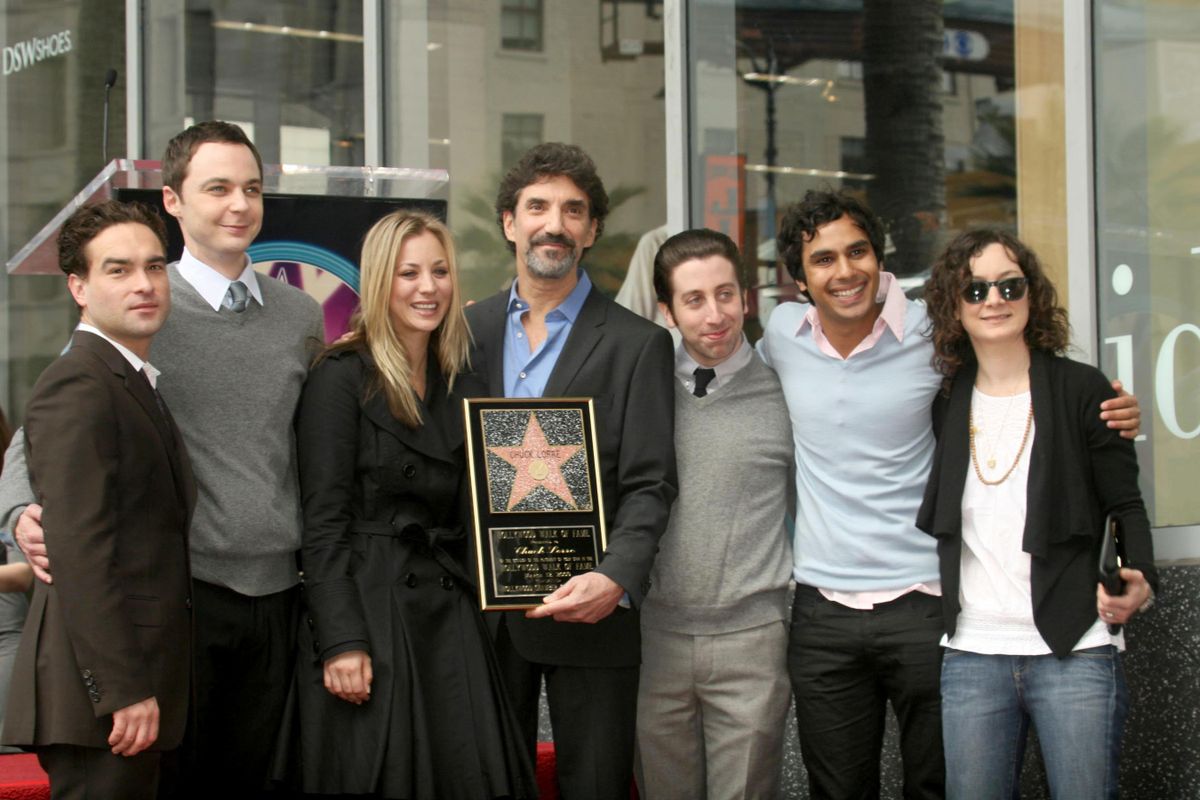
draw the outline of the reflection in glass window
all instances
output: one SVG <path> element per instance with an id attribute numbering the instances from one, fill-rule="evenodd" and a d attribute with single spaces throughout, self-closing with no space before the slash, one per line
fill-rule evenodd
<path id="1" fill-rule="evenodd" d="M 693 4 L 688 17 L 691 131 L 696 132 L 691 144 L 691 224 L 719 227 L 745 237 L 742 246 L 763 290 L 755 293 L 760 315 L 795 293 L 781 265 L 775 263 L 775 228 L 784 209 L 810 189 L 843 188 L 861 194 L 889 226 L 887 265 L 916 294 L 937 252 L 956 231 L 976 223 L 1018 226 L 1016 198 L 1014 4 L 1010 2 L 920 0 L 904 3 L 800 0 L 788 4 L 739 0 L 722 4 Z M 735 136 L 732 148 L 712 136 L 706 132 L 723 128 Z M 718 166 L 732 164 L 738 175 L 732 182 Z M 731 193 L 720 189 L 727 182 L 743 191 Z"/>
<path id="2" fill-rule="evenodd" d="M 514 50 L 541 51 L 543 47 L 543 15 L 542 0 L 501 0 L 501 43 L 503 48 Z"/>
<path id="3" fill-rule="evenodd" d="M 525 152 L 534 146 L 543 142 L 542 136 L 544 117 L 540 114 L 504 114 L 502 120 L 501 143 L 501 168 L 506 170 L 515 164 Z"/>
<path id="4" fill-rule="evenodd" d="M 145 154 L 158 159 L 167 141 L 184 126 L 185 118 L 242 120 L 252 124 L 254 140 L 266 162 L 303 163 L 322 165 L 363 165 L 365 156 L 363 102 L 363 36 L 362 3 L 357 0 L 314 0 L 302 4 L 280 0 L 187 0 L 178 4 L 143 2 L 145 63 L 154 66 L 146 71 Z"/>
<path id="5" fill-rule="evenodd" d="M 464 297 L 479 300 L 508 285 L 514 274 L 514 261 L 496 218 L 494 204 L 501 176 L 529 147 L 543 141 L 569 142 L 581 147 L 593 158 L 610 196 L 610 211 L 603 234 L 583 259 L 594 285 L 611 297 L 619 292 L 641 236 L 667 222 L 666 195 L 663 29 L 660 7 L 628 2 L 621 8 L 619 38 L 627 44 L 625 53 L 617 47 L 594 2 L 482 2 L 478 0 L 430 0 L 424 12 L 401 13 L 386 3 L 383 51 L 386 92 L 383 126 L 385 166 L 442 168 L 450 172 L 448 222 L 455 236 Z M 509 36 L 537 40 L 538 55 L 507 49 Z M 504 37 L 504 47 L 496 47 L 498 35 Z"/>
<path id="6" fill-rule="evenodd" d="M 1101 367 L 1138 395 L 1149 422 L 1139 455 L 1143 491 L 1153 524 L 1162 527 L 1200 524 L 1200 496 L 1195 489 L 1196 464 L 1200 462 L 1200 230 L 1197 226 L 1197 210 L 1200 206 L 1200 110 L 1200 10 L 1195 5 L 1158 0 L 1095 3 L 1097 271 Z M 1200 556 L 1200 541 L 1193 541 L 1188 552 L 1175 553 L 1175 558 Z"/>

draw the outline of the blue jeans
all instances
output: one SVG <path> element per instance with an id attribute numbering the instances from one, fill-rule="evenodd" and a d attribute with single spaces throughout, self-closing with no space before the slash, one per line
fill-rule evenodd
<path id="1" fill-rule="evenodd" d="M 945 650 L 941 681 L 943 730 L 948 798 L 1008 800 L 1019 797 L 1019 783 L 1029 723 L 1037 729 L 1052 798 L 1117 798 L 1117 774 L 1121 740 L 1128 706 L 1128 695 L 1118 651 L 1112 645 L 1081 650 L 1062 660 L 1053 655 L 1031 656 L 984 655 L 950 649 Z"/>

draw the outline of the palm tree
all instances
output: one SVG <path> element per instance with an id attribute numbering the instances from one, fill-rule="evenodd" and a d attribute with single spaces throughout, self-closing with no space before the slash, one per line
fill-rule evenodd
<path id="1" fill-rule="evenodd" d="M 931 266 L 946 208 L 945 193 L 941 93 L 942 68 L 939 61 L 943 30 L 943 0 L 863 0 L 863 81 L 866 110 L 866 156 L 875 179 L 868 185 L 868 199 L 872 207 L 887 223 L 895 251 L 887 260 L 889 270 L 901 276 L 919 273 Z"/>

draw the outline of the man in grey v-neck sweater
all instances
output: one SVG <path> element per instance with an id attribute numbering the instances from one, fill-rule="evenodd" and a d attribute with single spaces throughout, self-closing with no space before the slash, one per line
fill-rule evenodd
<path id="1" fill-rule="evenodd" d="M 170 141 L 163 161 L 164 205 L 179 221 L 185 244 L 182 259 L 168 268 L 174 309 L 154 342 L 153 358 L 162 371 L 159 390 L 172 410 L 191 458 L 199 491 L 188 543 L 192 575 L 194 722 L 181 793 L 194 797 L 255 796 L 264 789 L 292 673 L 299 577 L 296 559 L 302 529 L 292 420 L 309 365 L 322 341 L 323 325 L 319 304 L 299 290 L 273 280 L 259 280 L 245 252 L 262 226 L 262 159 L 241 129 L 224 122 L 204 122 L 187 129 Z M 22 460 L 6 467 L 0 482 L 0 500 L 10 500 L 14 487 L 28 493 L 28 479 Z M 26 512 L 18 526 L 18 540 L 34 562 L 26 531 L 33 526 L 40 546 L 41 530 Z M 235 305 L 234 282 L 240 283 L 242 301 Z"/>
<path id="2" fill-rule="evenodd" d="M 651 588 L 642 604 L 642 659 L 638 703 L 638 782 L 645 798 L 779 797 L 783 746 L 790 692 L 786 669 L 787 616 L 791 555 L 786 525 L 794 481 L 790 422 L 777 376 L 757 358 L 742 332 L 745 299 L 736 267 L 740 260 L 735 244 L 720 232 L 693 229 L 667 239 L 655 258 L 655 286 L 666 320 L 683 335 L 676 354 L 675 441 L 680 490 L 651 573 Z"/>

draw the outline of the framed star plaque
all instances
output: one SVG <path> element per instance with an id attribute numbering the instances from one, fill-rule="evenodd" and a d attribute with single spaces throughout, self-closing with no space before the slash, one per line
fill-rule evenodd
<path id="1" fill-rule="evenodd" d="M 519 399 L 464 399 L 467 459 L 473 511 L 479 588 L 482 610 L 531 609 L 570 578 L 596 568 L 607 544 L 593 410 L 591 398 Z"/>

